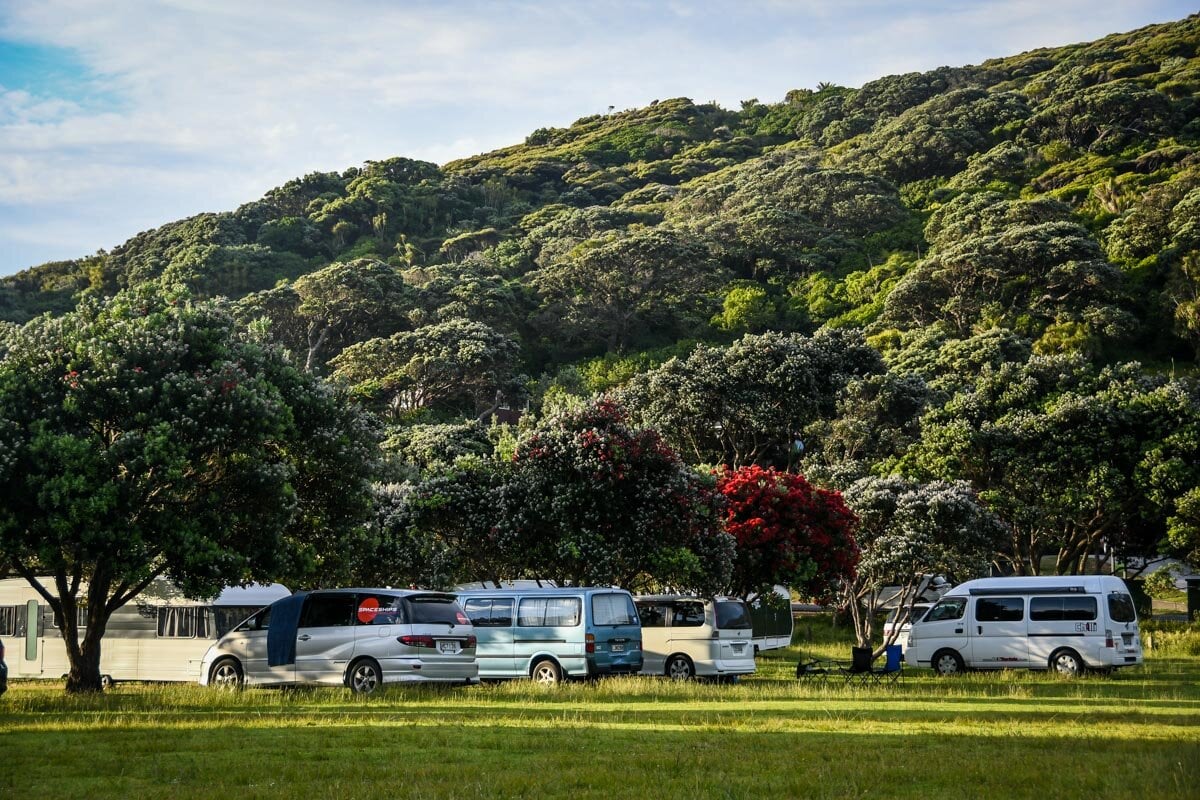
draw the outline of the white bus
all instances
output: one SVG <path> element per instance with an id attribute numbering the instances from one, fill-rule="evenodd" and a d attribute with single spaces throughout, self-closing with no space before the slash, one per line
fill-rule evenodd
<path id="1" fill-rule="evenodd" d="M 215 599 L 205 600 L 183 597 L 167 580 L 159 580 L 136 598 L 112 614 L 101 644 L 101 672 L 106 685 L 122 680 L 194 682 L 199 675 L 204 654 L 219 637 L 268 604 L 292 593 L 280 584 L 227 588 Z M 19 578 L 0 579 L 0 637 L 5 647 L 10 679 L 38 678 L 60 679 L 69 672 L 66 648 L 50 607 L 28 582 Z M 41 578 L 43 585 L 53 587 L 53 579 Z"/>
<path id="2" fill-rule="evenodd" d="M 947 591 L 912 628 L 904 653 L 909 666 L 931 667 L 940 675 L 952 675 L 968 669 L 1026 668 L 1075 675 L 1087 669 L 1106 670 L 1143 663 L 1137 616 L 1132 597 L 1123 581 L 1113 575 L 990 578 L 968 581 Z"/>

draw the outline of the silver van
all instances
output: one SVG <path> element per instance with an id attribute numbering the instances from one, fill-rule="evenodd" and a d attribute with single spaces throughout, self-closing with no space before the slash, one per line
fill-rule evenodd
<path id="1" fill-rule="evenodd" d="M 302 592 L 276 601 L 241 623 L 211 646 L 202 661 L 200 684 L 224 686 L 312 684 L 345 685 L 358 693 L 367 693 L 388 682 L 427 682 L 477 683 L 475 630 L 452 595 L 439 592 L 362 588 Z"/>

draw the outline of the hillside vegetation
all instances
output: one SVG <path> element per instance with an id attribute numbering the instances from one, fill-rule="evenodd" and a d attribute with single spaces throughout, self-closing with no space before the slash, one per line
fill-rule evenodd
<path id="1" fill-rule="evenodd" d="M 611 391 L 636 424 L 657 429 L 688 463 L 796 467 L 825 485 L 843 488 L 872 476 L 902 474 L 913 481 L 966 480 L 1011 532 L 1002 557 L 1019 569 L 1038 570 L 1049 553 L 1063 572 L 1081 569 L 1088 558 L 1169 549 L 1195 554 L 1200 538 L 1200 392 L 1194 379 L 1200 344 L 1200 15 L 1177 22 L 966 66 L 884 77 L 855 89 L 831 85 L 790 91 L 781 103 L 747 100 L 735 111 L 678 97 L 533 132 L 521 144 L 439 166 L 400 157 L 298 178 L 233 211 L 198 215 L 140 234 L 109 252 L 39 266 L 0 281 L 0 317 L 15 324 L 153 280 L 186 285 L 199 297 L 227 296 L 241 321 L 280 340 L 305 369 L 340 382 L 389 423 L 390 481 L 428 479 L 460 461 L 513 453 L 512 434 L 478 425 L 501 410 L 523 409 L 528 419 Z"/>

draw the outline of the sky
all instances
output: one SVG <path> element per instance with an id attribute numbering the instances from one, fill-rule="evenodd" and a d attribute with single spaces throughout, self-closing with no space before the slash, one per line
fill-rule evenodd
<path id="1" fill-rule="evenodd" d="M 566 126 L 578 118 L 682 96 L 735 109 L 746 99 L 780 102 L 788 90 L 829 82 L 852 87 L 885 75 L 969 64 L 1042 47 L 1076 43 L 1195 13 L 1195 0 L 566 0 L 118 0 L 0 0 L 0 276 L 44 262 L 86 256 L 162 224 L 206 211 L 230 211 L 293 178 L 315 171 L 337 171 L 397 155 L 440 163 L 518 143 L 538 127 Z"/>

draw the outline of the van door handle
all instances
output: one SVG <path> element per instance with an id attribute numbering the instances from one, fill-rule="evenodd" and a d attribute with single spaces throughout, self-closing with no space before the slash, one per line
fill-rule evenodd
<path id="1" fill-rule="evenodd" d="M 980 625 L 981 626 L 977 626 L 977 629 L 978 635 L 982 635 L 982 626 Z"/>
<path id="2" fill-rule="evenodd" d="M 297 637 L 298 641 L 309 641 L 311 637 L 309 635 L 305 634 Z"/>
<path id="3" fill-rule="evenodd" d="M 963 633 L 964 629 L 960 627 L 960 628 L 955 629 L 955 633 L 958 634 L 959 634 Z"/>

